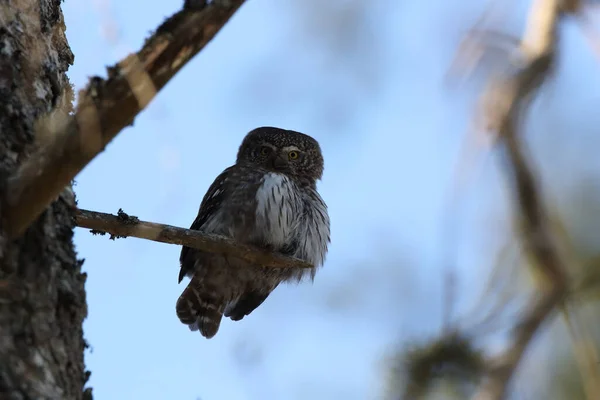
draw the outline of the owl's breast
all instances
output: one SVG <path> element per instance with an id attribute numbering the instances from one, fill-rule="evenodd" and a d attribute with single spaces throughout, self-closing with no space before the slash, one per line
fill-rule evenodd
<path id="1" fill-rule="evenodd" d="M 263 176 L 262 183 L 256 193 L 256 231 L 257 239 L 278 249 L 287 245 L 292 240 L 298 224 L 298 215 L 302 205 L 302 201 L 299 194 L 297 185 L 289 178 L 285 175 L 272 172 L 268 172 Z"/>

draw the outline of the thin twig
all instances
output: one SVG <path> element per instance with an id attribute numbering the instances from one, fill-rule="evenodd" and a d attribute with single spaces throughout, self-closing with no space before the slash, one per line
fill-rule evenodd
<path id="1" fill-rule="evenodd" d="M 473 398 L 480 400 L 499 400 L 504 398 L 511 379 L 532 339 L 541 326 L 554 312 L 563 301 L 566 291 L 565 261 L 557 245 L 540 193 L 533 169 L 526 157 L 517 134 L 517 127 L 525 110 L 537 90 L 552 69 L 556 53 L 556 29 L 560 17 L 559 0 L 535 0 L 529 14 L 527 27 L 521 46 L 525 56 L 526 65 L 508 79 L 496 81 L 490 88 L 489 98 L 493 99 L 496 107 L 490 124 L 498 129 L 499 137 L 505 151 L 508 172 L 514 185 L 515 201 L 521 216 L 522 235 L 525 247 L 531 253 L 536 265 L 547 279 L 548 284 L 537 291 L 513 329 L 509 347 L 497 357 L 489 360 L 489 369 L 483 385 Z"/>
<path id="2" fill-rule="evenodd" d="M 600 380 L 597 378 L 600 377 L 599 359 L 597 350 L 591 335 L 585 325 L 584 319 L 580 317 L 577 309 L 571 304 L 566 304 L 561 307 L 563 316 L 572 341 L 572 346 L 575 359 L 578 365 L 587 399 L 591 400 L 600 399 Z"/>
<path id="3" fill-rule="evenodd" d="M 76 114 L 64 120 L 51 136 L 52 142 L 39 147 L 6 182 L 2 217 L 3 227 L 7 235 L 12 238 L 19 236 L 43 211 L 87 164 L 124 128 L 132 124 L 136 115 L 142 110 L 179 70 L 211 40 L 242 4 L 244 0 L 214 0 L 209 3 L 198 1 L 195 9 L 185 8 L 167 19 L 145 43 L 141 50 L 109 68 L 107 79 L 96 77 L 92 78 L 86 89 L 80 92 Z"/>
<path id="4" fill-rule="evenodd" d="M 121 209 L 117 215 L 96 212 L 82 209 L 77 209 L 75 217 L 77 226 L 90 229 L 96 234 L 102 234 L 107 233 L 111 234 L 111 238 L 134 237 L 160 242 L 186 246 L 212 253 L 220 253 L 235 256 L 250 262 L 268 267 L 303 268 L 311 268 L 312 265 L 296 258 L 287 257 L 280 254 L 267 252 L 254 247 L 235 242 L 230 239 L 220 236 L 208 234 L 197 231 L 168 225 L 142 221 L 136 217 L 125 214 Z"/>
<path id="5" fill-rule="evenodd" d="M 474 397 L 477 400 L 499 400 L 504 398 L 509 383 L 532 338 L 544 321 L 556 310 L 556 305 L 561 301 L 560 291 L 554 290 L 533 298 L 532 302 L 514 328 L 510 347 L 502 354 L 487 361 L 488 369 L 486 380 Z"/>

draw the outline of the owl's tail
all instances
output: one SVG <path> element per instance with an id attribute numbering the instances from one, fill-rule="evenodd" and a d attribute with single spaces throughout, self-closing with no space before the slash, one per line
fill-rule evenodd
<path id="1" fill-rule="evenodd" d="M 212 338 L 218 332 L 221 320 L 223 316 L 224 303 L 216 289 L 204 284 L 203 280 L 194 277 L 179 298 L 176 305 L 176 312 L 178 317 L 182 323 L 187 324 L 192 331 L 199 330 L 202 335 L 208 339 Z"/>

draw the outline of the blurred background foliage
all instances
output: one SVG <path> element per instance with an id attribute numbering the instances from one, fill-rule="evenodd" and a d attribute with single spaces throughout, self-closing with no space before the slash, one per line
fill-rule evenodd
<path id="1" fill-rule="evenodd" d="M 250 0 L 217 37 L 166 89 L 124 134 L 78 178 L 77 194 L 83 208 L 113 212 L 120 207 L 144 219 L 188 226 L 209 183 L 231 160 L 242 134 L 258 125 L 278 125 L 308 132 L 322 142 L 326 157 L 326 176 L 320 187 L 329 205 L 333 223 L 333 242 L 327 265 L 312 285 L 278 289 L 254 316 L 235 326 L 224 326 L 220 338 L 206 343 L 179 328 L 172 307 L 181 288 L 175 285 L 177 250 L 129 240 L 108 243 L 78 230 L 78 249 L 87 259 L 90 313 L 85 332 L 96 352 L 87 355 L 93 372 L 92 385 L 100 398 L 161 398 L 161 392 L 184 398 L 193 392 L 205 399 L 303 398 L 326 399 L 405 398 L 466 399 L 481 378 L 484 356 L 505 347 L 508 332 L 536 284 L 520 245 L 511 198 L 498 154 L 480 136 L 471 136 L 477 95 L 492 72 L 509 65 L 504 51 L 494 52 L 466 83 L 447 74 L 461 40 L 487 10 L 489 1 Z M 599 146 L 600 62 L 573 19 L 561 25 L 560 62 L 553 78 L 534 102 L 522 132 L 543 185 L 544 198 L 553 214 L 553 223 L 572 262 L 572 275 L 585 291 L 575 295 L 578 320 L 585 325 L 595 349 L 600 345 L 600 233 L 600 167 Z M 155 1 L 68 0 L 64 5 L 69 39 L 77 60 L 70 77 L 80 89 L 91 74 L 103 74 L 102 68 L 138 47 L 149 30 L 181 5 Z M 564 320 L 559 314 L 537 335 L 511 386 L 511 399 L 585 399 L 580 370 Z M 529 2 L 496 1 L 486 28 L 509 36 L 521 33 Z M 160 327 L 137 334 L 142 319 Z M 129 360 L 116 367 L 113 358 L 122 356 L 124 348 Z M 118 377 L 126 371 L 141 375 L 131 381 Z M 161 383 L 142 384 L 143 378 L 155 375 Z M 107 332 L 106 326 L 119 323 L 119 334 Z M 105 297 L 109 283 L 118 302 Z M 190 348 L 196 360 L 183 360 Z M 195 382 L 188 391 L 179 382 Z M 137 318 L 131 318 L 131 309 L 141 310 Z M 235 386 L 226 382 L 233 373 Z"/>

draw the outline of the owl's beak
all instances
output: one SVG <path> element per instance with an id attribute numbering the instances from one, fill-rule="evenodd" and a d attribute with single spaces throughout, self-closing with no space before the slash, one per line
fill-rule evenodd
<path id="1" fill-rule="evenodd" d="M 284 170 L 287 168 L 288 164 L 288 160 L 284 156 L 277 154 L 279 155 L 274 155 L 271 160 L 272 167 L 276 170 Z"/>

